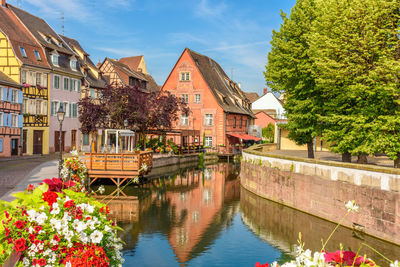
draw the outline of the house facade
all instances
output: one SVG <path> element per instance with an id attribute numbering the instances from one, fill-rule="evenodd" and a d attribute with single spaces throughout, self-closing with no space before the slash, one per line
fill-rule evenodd
<path id="1" fill-rule="evenodd" d="M 22 84 L 23 88 L 22 100 L 20 96 L 18 101 L 23 103 L 22 111 L 23 115 L 23 129 L 20 136 L 19 146 L 22 146 L 22 153 L 30 155 L 33 154 L 49 154 L 49 120 L 48 103 L 49 97 L 48 84 L 50 69 L 44 50 L 31 33 L 27 29 L 11 9 L 14 7 L 2 1 L 0 11 L 0 70 L 10 78 L 17 84 Z M 20 125 L 21 116 L 18 116 L 18 124 Z"/>
<path id="2" fill-rule="evenodd" d="M 222 146 L 227 147 L 241 143 L 246 140 L 253 140 L 247 134 L 247 130 L 249 125 L 253 124 L 254 116 L 250 108 L 250 103 L 237 84 L 228 77 L 218 63 L 208 57 L 186 48 L 176 63 L 164 84 L 162 90 L 167 91 L 180 98 L 187 103 L 190 109 L 190 114 L 180 114 L 180 120 L 174 126 L 174 130 L 200 130 L 201 141 L 208 147 Z M 180 143 L 184 146 L 188 143 L 196 143 L 196 140 L 175 140 L 175 142 Z"/>
<path id="3" fill-rule="evenodd" d="M 21 136 L 23 121 L 23 116 L 21 113 L 23 98 L 23 93 L 20 85 L 0 71 L 0 157 L 8 157 L 20 154 Z"/>
<path id="4" fill-rule="evenodd" d="M 77 40 L 65 36 L 61 36 L 71 49 L 78 55 L 78 59 L 81 71 L 84 75 L 81 85 L 81 98 L 88 97 L 96 101 L 101 94 L 101 90 L 105 88 L 106 82 L 103 77 L 99 70 L 93 63 L 90 58 L 88 53 L 85 51 Z M 87 152 L 94 152 L 101 151 L 104 141 L 104 132 L 101 128 L 97 133 L 84 134 L 81 135 L 81 150 Z"/>
<path id="5" fill-rule="evenodd" d="M 49 25 L 42 19 L 16 7 L 10 6 L 13 12 L 35 38 L 42 46 L 45 54 L 44 56 L 49 64 L 51 69 L 48 84 L 50 99 L 48 107 L 49 115 L 49 152 L 59 152 L 60 146 L 60 134 L 61 136 L 61 147 L 63 151 L 69 151 L 75 148 L 80 149 L 80 126 L 78 118 L 78 102 L 81 97 L 81 81 L 83 77 L 77 57 L 77 55 Z M 58 120 L 56 114 L 61 105 L 65 113 L 65 118 L 62 125 L 62 132 L 60 133 Z"/>

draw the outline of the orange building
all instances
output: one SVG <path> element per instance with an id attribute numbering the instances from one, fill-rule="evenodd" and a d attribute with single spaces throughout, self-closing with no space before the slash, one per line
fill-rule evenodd
<path id="1" fill-rule="evenodd" d="M 259 140 L 247 134 L 248 130 L 248 126 L 253 124 L 255 118 L 250 107 L 250 102 L 236 83 L 229 78 L 219 64 L 209 57 L 202 55 L 187 48 L 186 47 L 172 70 L 164 84 L 162 90 L 168 91 L 180 98 L 187 103 L 190 109 L 190 114 L 180 114 L 180 119 L 173 125 L 174 130 L 199 130 L 201 140 L 173 140 L 184 146 L 191 143 L 203 142 L 203 135 L 205 139 L 204 142 L 207 147 L 225 146 L 227 147 L 248 141 Z"/>

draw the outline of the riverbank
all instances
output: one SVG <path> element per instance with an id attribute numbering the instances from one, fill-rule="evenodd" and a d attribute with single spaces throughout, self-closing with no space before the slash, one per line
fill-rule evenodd
<path id="1" fill-rule="evenodd" d="M 243 154 L 241 173 L 241 183 L 244 188 L 260 196 L 330 221 L 337 223 L 346 212 L 344 205 L 348 200 L 354 200 L 360 207 L 360 213 L 349 215 L 344 222 L 345 226 L 400 245 L 400 176 L 398 170 L 377 166 L 364 166 L 334 162 L 297 158 L 257 151 L 252 149 L 247 149 Z"/>

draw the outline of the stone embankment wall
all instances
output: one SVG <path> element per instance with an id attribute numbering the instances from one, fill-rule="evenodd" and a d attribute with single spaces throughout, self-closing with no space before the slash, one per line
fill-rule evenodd
<path id="1" fill-rule="evenodd" d="M 339 222 L 346 212 L 345 203 L 353 199 L 360 208 L 358 213 L 350 213 L 344 222 L 345 227 L 360 229 L 366 233 L 395 243 L 400 244 L 400 175 L 394 173 L 398 170 L 387 168 L 385 172 L 372 171 L 358 166 L 359 169 L 344 167 L 339 163 L 326 162 L 285 157 L 284 159 L 257 151 L 247 150 L 243 154 L 241 170 L 241 183 L 244 188 L 260 196 L 333 222 Z"/>

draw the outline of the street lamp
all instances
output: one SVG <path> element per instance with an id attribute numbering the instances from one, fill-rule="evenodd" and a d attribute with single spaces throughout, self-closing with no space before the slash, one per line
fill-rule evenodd
<path id="1" fill-rule="evenodd" d="M 60 106 L 58 111 L 57 112 L 57 117 L 60 124 L 59 137 L 59 148 L 60 152 L 59 165 L 59 171 L 58 175 L 60 179 L 61 177 L 61 171 L 63 162 L 62 157 L 62 124 L 64 119 L 65 113 L 64 108 L 63 110 L 63 106 L 60 102 Z"/>
<path id="2" fill-rule="evenodd" d="M 124 126 L 126 130 L 128 126 L 128 121 L 126 118 L 124 121 Z"/>

